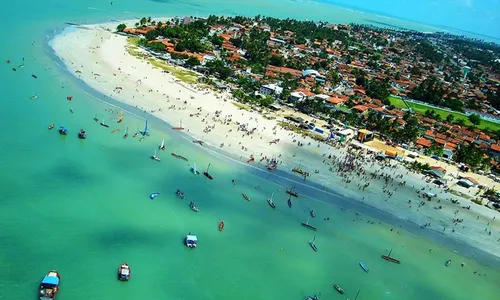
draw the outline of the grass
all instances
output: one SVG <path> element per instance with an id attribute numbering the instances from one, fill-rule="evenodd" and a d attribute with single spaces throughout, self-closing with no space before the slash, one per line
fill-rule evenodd
<path id="1" fill-rule="evenodd" d="M 252 108 L 249 105 L 237 102 L 233 102 L 235 101 L 231 102 L 233 105 L 241 109 L 245 110 L 249 110 Z"/>
<path id="2" fill-rule="evenodd" d="M 278 121 L 278 125 L 287 130 L 289 130 L 302 135 L 303 136 L 307 136 L 317 141 L 324 141 L 325 137 L 324 136 L 306 129 L 299 128 L 299 127 L 293 124 L 283 121 Z"/>
<path id="3" fill-rule="evenodd" d="M 169 72 L 178 79 L 183 82 L 192 84 L 197 82 L 198 78 L 197 74 L 189 70 L 173 66 L 149 56 L 141 51 L 138 46 L 139 38 L 137 37 L 129 37 L 127 40 L 127 44 L 126 49 L 129 54 L 135 57 L 143 59 L 147 57 L 147 60 L 153 67 L 161 69 Z"/>
<path id="4" fill-rule="evenodd" d="M 444 121 L 449 114 L 453 115 L 455 121 L 462 118 L 467 126 L 472 126 L 472 124 L 468 119 L 468 118 L 465 114 L 458 112 L 452 112 L 422 104 L 418 103 L 406 102 L 412 109 L 415 113 L 419 114 L 424 115 L 427 110 L 434 110 Z M 493 131 L 500 130 L 500 124 L 491 121 L 485 120 L 481 120 L 481 123 L 476 127 L 483 130 L 488 129 Z M 392 105 L 398 108 L 406 109 L 408 108 L 403 100 L 394 96 L 390 96 L 389 100 Z"/>

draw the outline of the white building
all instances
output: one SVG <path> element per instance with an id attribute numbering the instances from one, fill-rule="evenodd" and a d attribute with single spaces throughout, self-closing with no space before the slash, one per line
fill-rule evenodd
<path id="1" fill-rule="evenodd" d="M 288 100 L 293 103 L 305 101 L 307 99 L 307 95 L 306 95 L 302 92 L 292 92 Z"/>
<path id="2" fill-rule="evenodd" d="M 278 86 L 277 84 L 269 84 L 261 86 L 261 87 L 259 91 L 260 94 L 265 95 L 269 95 L 273 96 L 274 95 L 278 96 L 279 95 L 283 92 L 283 88 Z"/>

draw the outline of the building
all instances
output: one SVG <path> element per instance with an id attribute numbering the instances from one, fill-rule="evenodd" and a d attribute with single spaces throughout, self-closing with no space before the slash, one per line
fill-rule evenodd
<path id="1" fill-rule="evenodd" d="M 278 96 L 283 92 L 283 88 L 278 86 L 277 84 L 267 84 L 260 87 L 259 93 L 263 95 Z"/>
<path id="2" fill-rule="evenodd" d="M 292 103 L 302 102 L 306 100 L 307 98 L 307 96 L 302 92 L 292 92 L 287 100 Z"/>

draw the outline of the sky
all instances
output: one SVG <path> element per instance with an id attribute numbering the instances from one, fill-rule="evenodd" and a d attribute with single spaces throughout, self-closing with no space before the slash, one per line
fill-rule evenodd
<path id="1" fill-rule="evenodd" d="M 354 0 L 322 0 L 325 2 L 353 8 L 360 10 L 368 10 L 374 12 L 430 25 L 450 27 L 475 33 L 491 36 L 496 38 L 500 38 L 500 0 Z"/>

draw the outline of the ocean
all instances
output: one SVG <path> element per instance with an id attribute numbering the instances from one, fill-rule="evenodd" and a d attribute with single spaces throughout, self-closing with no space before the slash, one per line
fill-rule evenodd
<path id="1" fill-rule="evenodd" d="M 353 299 L 360 289 L 359 299 L 494 299 L 499 292 L 500 272 L 414 234 L 331 203 L 343 195 L 342 188 L 334 189 L 335 197 L 303 189 L 306 195 L 294 200 L 291 209 L 286 204 L 285 186 L 266 172 L 259 172 L 192 143 L 186 136 L 170 130 L 170 126 L 137 110 L 117 103 L 90 89 L 67 72 L 54 55 L 48 43 L 51 37 L 65 29 L 65 22 L 92 23 L 146 16 L 159 16 L 224 14 L 267 15 L 331 21 L 340 23 L 361 22 L 368 19 L 424 31 L 427 26 L 350 11 L 333 5 L 281 0 L 273 1 L 144 1 L 116 0 L 112 3 L 94 0 L 65 2 L 25 0 L 7 3 L 0 12 L 4 25 L 0 73 L 2 88 L 0 167 L 0 299 L 36 299 L 39 282 L 47 270 L 56 269 L 61 273 L 62 281 L 58 300 L 71 299 L 304 299 L 306 295 L 321 293 L 322 299 Z M 124 260 L 130 264 L 133 278 L 127 283 L 116 281 L 116 270 Z M 194 161 L 202 172 L 210 163 L 213 182 L 188 171 Z M 194 250 L 184 247 L 183 238 L 190 232 L 199 236 L 199 247 Z M 144 126 L 145 119 L 149 120 L 150 135 L 141 142 L 131 134 Z M 162 162 L 154 162 L 149 158 L 164 138 L 167 150 L 159 153 Z M 308 221 L 319 229 L 316 233 L 300 225 L 308 219 L 310 209 L 316 210 L 317 217 Z M 392 249 L 392 255 L 403 261 L 400 266 L 380 259 Z M 266 202 L 273 191 L 277 209 L 271 209 Z M 341 296 L 331 287 L 336 282 L 347 292 Z M 76 133 L 84 128 L 88 135 L 87 140 L 79 140 Z M 58 135 L 57 128 L 63 125 L 68 128 L 68 136 Z M 189 162 L 170 157 L 170 152 L 181 153 Z M 92 120 L 96 116 L 111 125 L 105 128 Z M 183 201 L 175 196 L 176 189 L 184 190 L 186 197 Z M 313 252 L 308 243 L 314 237 L 319 252 Z M 188 206 L 191 200 L 201 211 L 195 214 Z M 366 274 L 358 265 L 361 261 L 371 269 Z M 120 110 L 124 110 L 124 122 L 117 123 Z M 249 202 L 244 200 L 240 193 L 247 193 L 253 199 Z M 151 192 L 161 193 L 155 200 L 148 199 Z M 217 229 L 221 219 L 225 222 L 224 232 Z M 130 134 L 126 140 L 122 136 L 128 126 Z M 55 123 L 55 130 L 46 129 L 50 123 Z M 448 259 L 453 259 L 449 267 L 443 266 Z M 111 134 L 113 128 L 119 128 L 120 132 Z M 97 99 L 109 100 L 111 105 Z"/>

